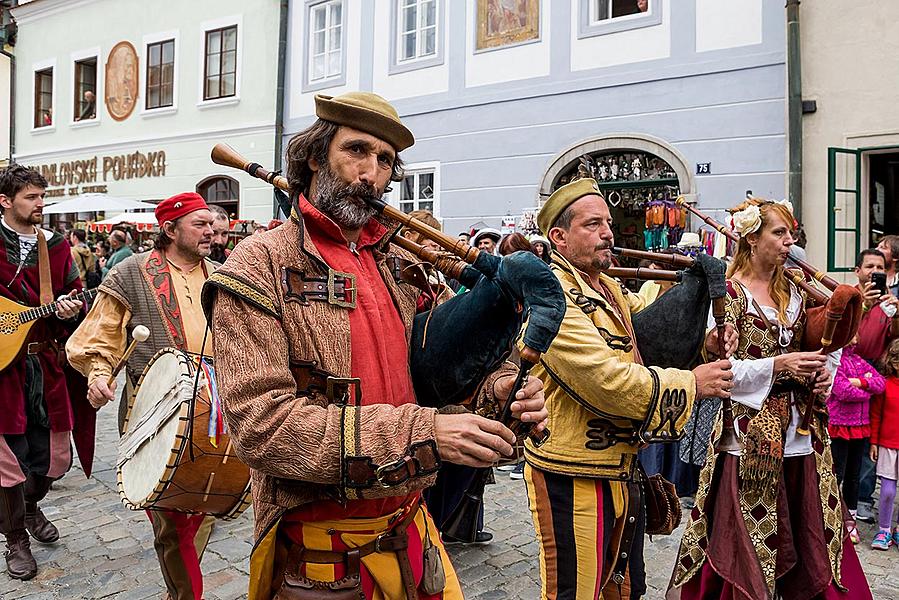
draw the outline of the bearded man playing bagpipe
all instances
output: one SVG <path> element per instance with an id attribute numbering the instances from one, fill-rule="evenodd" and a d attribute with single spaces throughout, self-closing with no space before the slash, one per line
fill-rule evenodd
<path id="1" fill-rule="evenodd" d="M 249 599 L 288 598 L 462 598 L 462 594 L 435 527 L 421 501 L 419 492 L 434 482 L 441 460 L 482 468 L 511 453 L 515 435 L 498 422 L 472 414 L 445 414 L 417 405 L 409 370 L 409 336 L 420 290 L 396 280 L 387 265 L 388 230 L 364 199 L 381 197 L 390 181 L 402 180 L 400 153 L 415 141 L 390 104 L 372 93 L 349 93 L 339 97 L 316 96 L 317 122 L 293 138 L 287 150 L 289 184 L 294 193 L 292 214 L 282 227 L 244 240 L 209 281 L 204 295 L 217 350 L 217 371 L 222 402 L 237 454 L 251 467 L 256 541 L 251 559 Z M 532 379 L 518 393 L 512 408 L 523 421 L 543 425 L 546 416 L 541 383 Z M 514 370 L 489 375 L 479 394 L 505 399 L 512 388 Z"/>
<path id="2" fill-rule="evenodd" d="M 544 381 L 553 435 L 541 446 L 526 442 L 525 480 L 540 550 L 542 599 L 611 599 L 640 597 L 645 591 L 643 559 L 643 476 L 637 461 L 637 450 L 647 442 L 675 439 L 688 420 L 694 398 L 727 397 L 733 381 L 728 360 L 720 360 L 688 370 L 644 366 L 634 330 L 633 315 L 645 309 L 644 300 L 604 273 L 611 265 L 613 238 L 610 210 L 593 179 L 580 179 L 556 189 L 541 209 L 536 220 L 542 232 L 553 244 L 551 268 L 564 289 L 567 305 L 561 328 L 533 372 Z M 731 327 L 725 335 L 727 345 L 733 347 L 736 334 Z M 718 344 L 714 331 L 705 341 L 710 345 Z"/>

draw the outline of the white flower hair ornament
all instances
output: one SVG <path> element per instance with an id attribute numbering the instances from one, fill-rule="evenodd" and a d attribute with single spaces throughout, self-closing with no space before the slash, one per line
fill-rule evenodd
<path id="1" fill-rule="evenodd" d="M 775 201 L 776 204 L 778 204 L 782 205 L 786 207 L 792 216 L 794 213 L 793 206 L 792 202 L 786 199 L 783 199 L 779 201 Z"/>
<path id="2" fill-rule="evenodd" d="M 743 209 L 732 214 L 732 228 L 741 238 L 746 236 L 759 230 L 762 224 L 761 213 L 758 205 L 751 205 Z"/>

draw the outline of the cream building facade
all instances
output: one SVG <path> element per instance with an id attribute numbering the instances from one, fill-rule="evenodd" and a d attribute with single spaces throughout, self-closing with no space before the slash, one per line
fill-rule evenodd
<path id="1" fill-rule="evenodd" d="M 807 106 L 803 121 L 803 219 L 809 238 L 807 250 L 810 262 L 832 272 L 845 272 L 848 280 L 855 281 L 850 272 L 859 250 L 875 246 L 884 234 L 899 234 L 899 89 L 895 76 L 899 71 L 899 38 L 896 34 L 896 25 L 899 21 L 899 3 L 879 0 L 860 0 L 853 2 L 802 2 L 801 7 L 802 97 Z"/>
<path id="2" fill-rule="evenodd" d="M 62 199 L 92 192 L 145 201 L 157 201 L 182 191 L 197 191 L 226 208 L 233 217 L 267 222 L 273 214 L 272 187 L 243 173 L 213 164 L 209 154 L 214 144 L 224 141 L 240 148 L 247 159 L 268 165 L 274 162 L 279 3 L 224 0 L 142 2 L 138 0 L 34 0 L 11 10 L 18 26 L 16 85 L 16 161 L 40 168 L 49 181 L 51 199 Z"/>
<path id="3" fill-rule="evenodd" d="M 10 83 L 11 81 L 11 62 L 9 57 L 0 53 L 0 167 L 5 166 L 9 160 L 10 154 L 10 133 L 11 111 Z"/>

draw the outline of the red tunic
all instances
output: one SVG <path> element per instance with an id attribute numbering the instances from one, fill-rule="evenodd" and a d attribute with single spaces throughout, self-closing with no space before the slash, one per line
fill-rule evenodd
<path id="1" fill-rule="evenodd" d="M 17 235 L 0 223 L 0 295 L 21 304 L 32 306 L 40 306 L 39 281 L 39 270 L 37 266 L 37 250 L 32 252 L 21 271 L 16 275 L 20 261 L 19 252 L 19 243 Z M 57 361 L 56 353 L 48 349 L 38 355 L 44 381 L 43 398 L 47 408 L 51 432 L 71 431 L 73 427 L 73 415 L 64 373 Z M 24 434 L 26 429 L 25 396 L 25 355 L 0 372 L 0 434 Z M 47 240 L 53 295 L 54 299 L 74 289 L 81 289 L 81 283 L 68 244 L 59 233 L 55 233 Z M 32 328 L 28 342 L 37 342 L 55 339 L 63 343 L 70 330 L 68 326 L 51 315 L 39 320 Z"/>
<path id="2" fill-rule="evenodd" d="M 301 196 L 299 203 L 306 231 L 324 260 L 335 271 L 351 273 L 356 276 L 356 309 L 348 309 L 351 335 L 351 376 L 361 380 L 362 405 L 387 404 L 398 406 L 415 401 L 408 360 L 409 352 L 404 324 L 378 268 L 371 250 L 388 230 L 374 218 L 363 228 L 353 253 L 338 226 Z M 334 501 L 325 500 L 306 505 L 285 515 L 285 522 L 332 520 L 354 517 L 373 517 L 389 514 L 415 497 L 411 495 L 368 500 L 350 500 L 345 507 Z"/>

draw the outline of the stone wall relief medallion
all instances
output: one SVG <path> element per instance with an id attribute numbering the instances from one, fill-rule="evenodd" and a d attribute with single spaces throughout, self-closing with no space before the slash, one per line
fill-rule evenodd
<path id="1" fill-rule="evenodd" d="M 138 99 L 139 85 L 139 60 L 135 48 L 130 42 L 123 41 L 116 44 L 109 53 L 106 64 L 105 75 L 105 102 L 108 112 L 113 119 L 121 121 L 129 117 L 136 105 Z"/>

